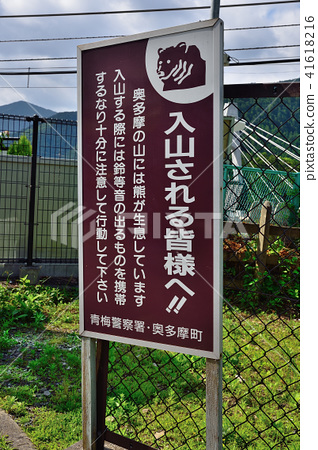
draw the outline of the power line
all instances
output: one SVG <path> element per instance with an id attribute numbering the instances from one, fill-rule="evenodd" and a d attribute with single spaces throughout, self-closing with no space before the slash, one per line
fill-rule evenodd
<path id="1" fill-rule="evenodd" d="M 287 48 L 291 48 L 300 47 L 300 45 L 298 44 L 292 44 L 294 45 L 289 45 L 271 46 L 251 47 L 247 48 L 234 48 L 226 49 L 223 51 L 236 51 L 255 50 L 270 49 Z"/>
<path id="2" fill-rule="evenodd" d="M 277 0 L 279 1 L 268 2 L 264 2 L 245 4 L 244 3 L 242 4 L 220 5 L 221 8 L 232 7 L 238 7 L 257 6 L 265 6 L 277 4 L 299 3 L 300 3 L 300 0 Z"/>
<path id="3" fill-rule="evenodd" d="M 247 27 L 228 28 L 223 29 L 225 30 L 223 31 L 239 31 L 254 30 L 269 29 L 273 28 L 292 27 L 298 27 L 301 25 L 298 23 L 294 24 L 290 24 L 272 25 L 263 26 Z"/>
<path id="4" fill-rule="evenodd" d="M 14 86 L 14 89 L 24 89 L 28 90 L 33 89 L 77 89 L 77 86 Z M 0 86 L 0 89 L 3 89 L 12 90 L 12 86 Z"/>
<path id="5" fill-rule="evenodd" d="M 48 75 L 71 74 L 77 74 L 76 68 L 71 70 L 66 70 L 48 71 L 46 70 L 42 71 L 34 70 L 22 71 L 24 72 L 18 71 L 17 72 L 11 71 L 0 71 L 0 75 L 5 76 L 18 76 L 25 75 L 23 76 L 34 75 Z M 229 63 L 229 67 L 249 65 L 269 64 L 284 63 L 291 63 L 300 62 L 300 58 L 289 59 L 285 58 L 287 59 L 271 60 L 257 61 L 241 62 Z"/>
<path id="6" fill-rule="evenodd" d="M 82 16 L 97 15 L 129 14 L 134 13 L 143 13 L 162 12 L 181 11 L 211 9 L 210 5 L 205 6 L 182 7 L 174 8 L 165 8 L 149 9 L 129 10 L 103 11 L 85 12 L 63 13 L 56 13 L 34 14 L 5 15 L 0 15 L 0 19 L 21 18 L 30 18 L 53 17 Z M 221 8 L 236 7 L 264 6 L 279 4 L 299 3 L 301 0 L 277 0 L 272 2 L 262 2 L 246 4 L 236 4 L 220 5 Z"/>
<path id="7" fill-rule="evenodd" d="M 286 59 L 274 60 L 270 60 L 246 62 L 240 62 L 230 63 L 229 66 L 230 67 L 242 66 L 251 65 L 273 64 L 284 63 L 293 63 L 300 62 L 300 58 L 287 59 L 286 57 Z"/>
<path id="8" fill-rule="evenodd" d="M 45 38 L 16 39 L 0 40 L 0 43 L 17 43 L 38 42 L 60 41 L 75 40 L 79 40 L 102 39 L 108 39 L 113 38 L 124 37 L 127 35 L 100 35 L 98 36 L 87 36 L 67 37 Z M 298 27 L 301 25 L 298 23 L 296 24 L 287 24 L 275 25 L 263 26 L 247 27 L 229 28 L 225 28 L 224 32 L 225 31 L 237 31 L 256 30 L 276 28 L 294 27 Z"/>
<path id="9" fill-rule="evenodd" d="M 0 40 L 0 43 L 9 43 L 44 42 L 55 41 L 78 40 L 102 39 L 124 37 L 128 35 L 100 35 L 98 36 L 86 36 L 68 37 L 46 38 L 41 38 L 19 39 L 14 39 Z M 247 27 L 229 28 L 225 28 L 224 32 L 225 31 L 237 31 L 256 30 L 276 28 L 294 27 L 298 27 L 301 25 L 298 23 L 295 24 L 287 24 L 275 25 L 263 26 Z"/>
<path id="10" fill-rule="evenodd" d="M 237 59 L 237 61 L 250 63 L 254 63 L 260 61 L 270 62 L 275 60 L 275 58 L 274 57 L 270 58 L 266 57 L 261 58 L 261 57 L 256 60 L 255 60 L 244 58 Z M 299 58 L 299 56 L 298 55 L 294 55 L 292 56 L 284 56 L 280 57 L 281 62 L 285 62 L 287 59 L 289 62 L 293 62 L 291 60 L 295 58 Z M 233 58 L 233 60 L 236 60 L 236 58 Z"/>
<path id="11" fill-rule="evenodd" d="M 127 35 L 106 35 L 104 36 L 96 36 L 76 37 L 70 37 L 50 38 L 41 38 L 21 39 L 0 40 L 0 43 L 12 43 L 31 42 L 40 42 L 55 41 L 76 40 L 100 39 L 116 38 L 120 37 L 124 37 Z"/>
<path id="12" fill-rule="evenodd" d="M 65 70 L 76 69 L 76 64 L 75 66 L 71 65 L 73 66 L 64 65 L 66 66 L 46 66 L 45 69 L 47 70 L 51 69 L 58 70 Z M 11 68 L 13 67 L 1 67 L 2 72 L 3 71 L 6 70 L 10 71 L 12 70 L 20 71 L 28 69 L 29 71 L 31 68 L 29 67 L 16 67 L 13 69 Z M 39 66 L 37 67 L 33 67 L 32 66 L 32 70 L 42 70 L 45 68 L 40 66 Z"/>
<path id="13" fill-rule="evenodd" d="M 0 19 L 3 18 L 26 18 L 57 17 L 78 16 L 101 15 L 126 14 L 134 13 L 163 12 L 180 11 L 195 10 L 210 9 L 210 6 L 195 6 L 193 7 L 189 7 L 167 8 L 147 9 L 131 10 L 127 10 L 103 11 L 85 12 L 63 13 L 56 13 L 34 14 L 30 14 L 8 15 L 0 15 Z M 294 0 L 288 0 L 291 1 L 296 1 Z"/>
<path id="14" fill-rule="evenodd" d="M 77 70 L 73 69 L 75 70 L 66 70 L 50 71 L 44 70 L 46 71 L 38 71 L 36 70 L 20 72 L 4 72 L 0 71 L 0 75 L 5 76 L 18 76 L 25 75 L 23 76 L 34 75 L 50 75 L 73 74 L 77 74 Z"/>
<path id="15" fill-rule="evenodd" d="M 74 60 L 78 59 L 74 56 L 75 57 L 46 57 L 30 58 L 26 58 L 8 59 L 0 59 L 0 62 L 21 62 L 38 61 L 42 61 L 61 60 Z"/>
<path id="16" fill-rule="evenodd" d="M 18 58 L 4 59 L 0 59 L 0 63 L 3 62 L 22 62 L 39 61 L 43 61 L 66 60 L 75 60 L 78 58 L 76 57 L 69 56 L 67 57 L 49 57 L 27 58 Z M 245 48 L 234 48 L 224 49 L 224 51 L 236 51 L 259 50 L 267 49 L 296 48 L 301 46 L 298 44 L 294 44 L 290 45 L 270 46 L 251 47 Z"/>

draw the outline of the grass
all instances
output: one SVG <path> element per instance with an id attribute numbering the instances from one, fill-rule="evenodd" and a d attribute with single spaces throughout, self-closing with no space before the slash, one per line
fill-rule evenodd
<path id="1" fill-rule="evenodd" d="M 77 333 L 78 325 L 78 302 L 76 289 L 60 289 L 41 285 L 32 286 L 23 278 L 17 287 L 6 283 L 0 285 L 0 407 L 10 413 L 24 429 L 38 449 L 63 450 L 81 438 L 81 343 Z M 246 448 L 257 449 L 280 448 L 299 449 L 299 323 L 298 319 L 282 317 L 274 313 L 259 312 L 256 316 L 236 308 L 224 307 L 223 425 L 223 447 L 232 450 Z M 201 358 L 122 344 L 111 344 L 106 423 L 109 429 L 159 449 L 205 449 L 205 360 Z M 3 443 L 0 448 L 7 449 Z"/>
<path id="2" fill-rule="evenodd" d="M 11 450 L 12 448 L 8 443 L 5 437 L 4 436 L 0 436 L 0 449 L 3 450 Z"/>
<path id="3" fill-rule="evenodd" d="M 230 448 L 240 448 L 240 435 L 250 442 L 254 442 L 255 448 L 270 448 L 276 441 L 278 449 L 283 437 L 289 449 L 299 445 L 299 409 L 299 321 L 295 319 L 290 319 L 279 317 L 272 313 L 258 313 L 257 317 L 229 310 L 225 312 L 224 331 L 224 354 L 223 391 L 225 440 Z"/>

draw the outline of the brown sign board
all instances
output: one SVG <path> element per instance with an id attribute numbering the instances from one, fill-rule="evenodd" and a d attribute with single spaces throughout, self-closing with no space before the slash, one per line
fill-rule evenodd
<path id="1" fill-rule="evenodd" d="M 79 201 L 83 214 L 79 228 L 80 240 L 80 334 L 84 336 L 163 349 L 219 359 L 221 354 L 222 274 L 222 149 L 223 35 L 223 24 L 219 19 L 123 38 L 78 46 L 79 101 Z"/>

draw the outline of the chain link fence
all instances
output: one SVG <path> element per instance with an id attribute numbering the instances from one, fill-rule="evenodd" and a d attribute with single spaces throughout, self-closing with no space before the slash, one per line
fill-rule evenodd
<path id="1" fill-rule="evenodd" d="M 260 92 L 258 98 L 230 98 L 229 103 L 237 109 L 238 120 L 245 125 L 236 132 L 234 123 L 229 131 L 232 136 L 231 146 L 227 148 L 226 157 L 231 166 L 225 179 L 225 189 L 235 193 L 238 185 L 243 186 L 237 199 L 240 223 L 236 227 L 239 232 L 224 237 L 224 358 L 223 387 L 224 421 L 224 445 L 228 448 L 299 448 L 299 241 L 299 89 L 299 85 L 282 85 L 279 97 Z M 225 202 L 224 214 L 228 220 L 232 212 L 232 204 Z"/>
<path id="2" fill-rule="evenodd" d="M 223 447 L 229 449 L 299 449 L 299 145 L 299 83 L 273 85 L 225 86 L 224 135 L 224 292 L 223 338 Z M 202 358 L 133 346 L 110 343 L 108 383 L 105 439 L 113 443 L 134 442 L 132 449 L 205 449 L 205 405 L 206 361 Z M 52 121 L 40 123 L 36 202 L 35 206 L 33 262 L 54 260 L 63 263 L 76 261 L 78 251 L 72 245 L 71 227 L 76 225 L 76 122 Z M 14 156 L 9 149 L 23 134 L 32 143 L 32 130 L 23 118 L 0 116 L 1 144 L 1 186 L 0 225 L 3 238 L 0 258 L 2 262 L 27 261 L 27 245 L 18 244 L 28 237 L 28 204 L 30 197 L 29 185 L 31 157 L 27 155 Z"/>
<path id="3" fill-rule="evenodd" d="M 223 447 L 231 450 L 247 448 L 254 449 L 299 449 L 299 444 L 299 84 L 253 87 L 253 99 L 248 86 L 225 87 L 224 156 L 224 304 L 223 327 Z M 116 438 L 118 434 L 156 449 L 206 449 L 205 392 L 206 370 L 205 360 L 197 357 L 111 343 L 106 422 L 106 439 L 120 443 Z"/>

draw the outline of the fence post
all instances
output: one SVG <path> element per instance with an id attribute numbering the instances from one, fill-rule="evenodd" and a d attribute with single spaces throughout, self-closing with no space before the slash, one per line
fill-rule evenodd
<path id="1" fill-rule="evenodd" d="M 271 215 L 271 204 L 269 201 L 265 201 L 261 211 L 259 226 L 259 238 L 257 252 L 257 272 L 260 274 L 264 273 L 266 268 L 266 264 L 267 250 L 269 242 L 270 221 Z"/>
<path id="2" fill-rule="evenodd" d="M 222 359 L 218 360 L 207 358 L 206 361 L 206 450 L 222 450 Z"/>
<path id="3" fill-rule="evenodd" d="M 38 136 L 38 126 L 39 122 L 44 122 L 44 119 L 40 119 L 36 114 L 32 117 L 28 117 L 25 119 L 29 122 L 33 122 L 32 148 L 31 171 L 30 189 L 29 208 L 28 234 L 27 259 L 27 266 L 31 268 L 33 261 L 33 253 L 34 231 L 35 202 L 36 190 L 36 180 L 37 158 Z"/>

